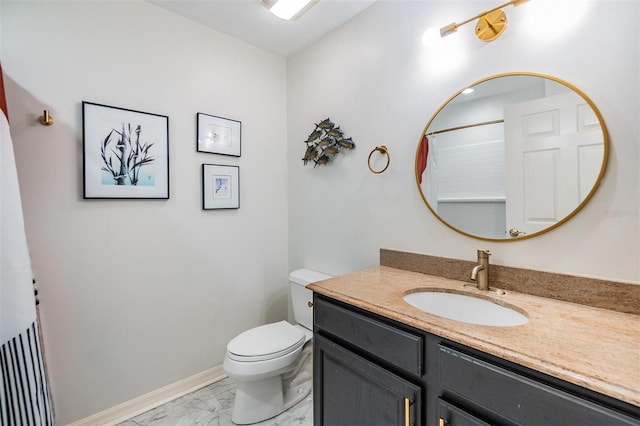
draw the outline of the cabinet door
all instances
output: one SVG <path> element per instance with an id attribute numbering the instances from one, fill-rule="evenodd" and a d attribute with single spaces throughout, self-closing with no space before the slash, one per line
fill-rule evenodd
<path id="1" fill-rule="evenodd" d="M 314 425 L 319 426 L 354 426 L 421 425 L 421 391 L 420 387 L 382 368 L 325 338 L 316 334 L 314 338 Z"/>

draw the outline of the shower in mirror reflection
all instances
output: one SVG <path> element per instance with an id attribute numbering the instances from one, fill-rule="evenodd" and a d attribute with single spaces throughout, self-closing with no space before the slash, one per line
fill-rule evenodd
<path id="1" fill-rule="evenodd" d="M 499 241 L 528 238 L 550 230 L 567 221 L 583 207 L 594 193 L 604 173 L 608 156 L 608 138 L 604 121 L 594 104 L 579 89 L 557 78 L 533 73 L 512 73 L 493 76 L 472 84 L 474 92 L 467 95 L 457 92 L 442 105 L 427 124 L 416 153 L 416 177 L 420 193 L 430 210 L 446 225 L 459 232 L 476 238 Z"/>

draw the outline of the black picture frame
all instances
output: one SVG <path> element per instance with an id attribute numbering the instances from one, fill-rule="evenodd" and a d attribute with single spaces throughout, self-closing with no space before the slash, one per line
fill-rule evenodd
<path id="1" fill-rule="evenodd" d="M 202 164 L 202 210 L 227 209 L 237 209 L 240 207 L 239 166 L 233 165 L 207 164 Z"/>
<path id="2" fill-rule="evenodd" d="M 200 152 L 240 157 L 241 153 L 242 124 L 240 121 L 198 112 L 196 115 L 196 150 Z"/>
<path id="3" fill-rule="evenodd" d="M 83 199 L 169 199 L 169 116 L 83 101 L 82 106 L 83 136 Z"/>

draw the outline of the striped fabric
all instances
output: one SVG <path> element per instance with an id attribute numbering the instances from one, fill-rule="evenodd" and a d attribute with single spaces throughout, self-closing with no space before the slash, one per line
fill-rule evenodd
<path id="1" fill-rule="evenodd" d="M 52 409 L 48 390 L 37 325 L 35 321 L 26 331 L 8 341 L 0 347 L 0 426 L 28 426 L 54 425 Z"/>
<path id="2" fill-rule="evenodd" d="M 12 142 L 7 114 L 2 68 L 0 64 L 0 218 L 0 323 L 0 426 L 30 426 L 53 425 L 53 409 L 49 395 L 48 384 L 38 328 L 36 307 L 30 260 L 24 228 L 24 222 Z"/>

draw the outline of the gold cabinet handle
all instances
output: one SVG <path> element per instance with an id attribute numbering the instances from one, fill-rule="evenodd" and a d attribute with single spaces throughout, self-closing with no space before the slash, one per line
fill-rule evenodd
<path id="1" fill-rule="evenodd" d="M 313 307 L 313 303 L 312 301 L 308 301 L 308 307 L 311 308 Z"/>
<path id="2" fill-rule="evenodd" d="M 409 398 L 405 398 L 405 426 L 411 426 L 410 421 L 410 409 L 411 401 Z"/>
<path id="3" fill-rule="evenodd" d="M 439 420 L 439 426 L 444 426 L 448 423 L 447 422 L 444 418 L 440 417 Z"/>

